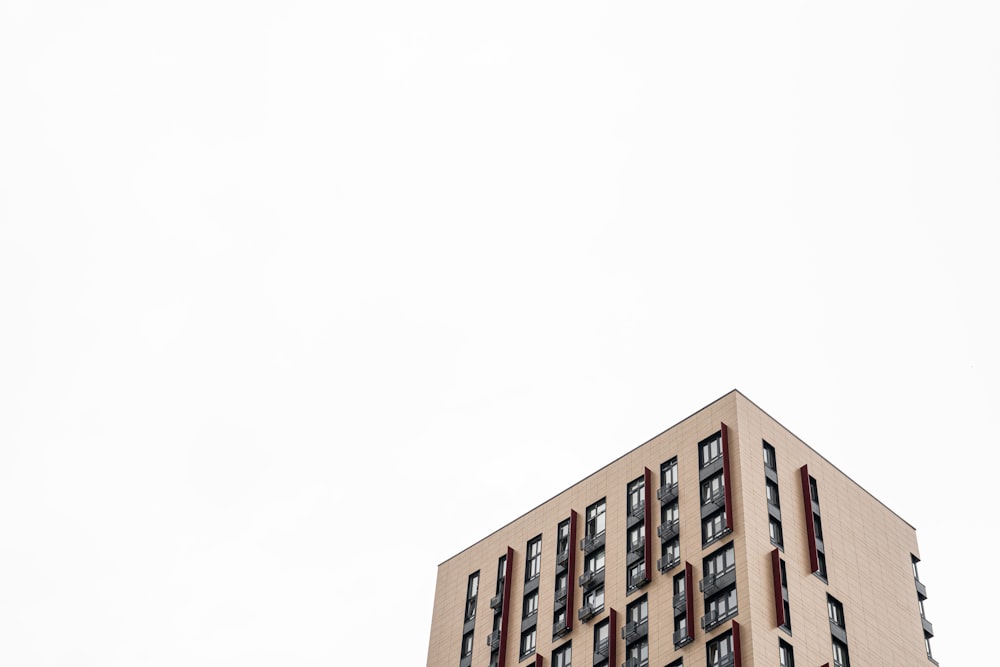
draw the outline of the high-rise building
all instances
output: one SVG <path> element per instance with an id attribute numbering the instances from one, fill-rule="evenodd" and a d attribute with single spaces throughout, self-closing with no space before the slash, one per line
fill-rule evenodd
<path id="1" fill-rule="evenodd" d="M 847 667 L 851 664 L 910 667 L 935 664 L 929 644 L 934 629 L 924 615 L 925 588 L 917 573 L 918 553 L 915 529 L 740 393 L 734 390 L 439 565 L 427 662 L 428 667 L 727 667 Z"/>

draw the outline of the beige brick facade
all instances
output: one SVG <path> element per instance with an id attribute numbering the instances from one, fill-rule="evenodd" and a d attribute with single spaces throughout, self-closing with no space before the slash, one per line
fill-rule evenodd
<path id="1" fill-rule="evenodd" d="M 616 611 L 616 649 L 608 667 L 625 664 L 627 645 L 621 634 L 627 606 L 645 595 L 648 603 L 648 666 L 663 667 L 683 658 L 684 667 L 706 666 L 706 643 L 738 627 L 739 653 L 734 663 L 746 667 L 779 666 L 779 638 L 793 648 L 796 667 L 834 665 L 826 596 L 831 595 L 842 603 L 851 664 L 910 667 L 934 665 L 927 655 L 910 555 L 919 556 L 914 529 L 740 393 L 733 391 L 439 565 L 427 662 L 428 667 L 491 667 L 491 648 L 486 641 L 492 631 L 498 560 L 509 548 L 513 551 L 503 667 L 552 663 L 553 651 L 571 642 L 573 667 L 594 666 L 594 627 Z M 732 532 L 706 546 L 702 540 L 701 487 L 698 443 L 725 429 L 728 441 L 728 478 Z M 642 476 L 646 467 L 652 472 L 651 523 L 645 530 L 652 547 L 652 566 L 645 586 L 626 592 L 628 483 Z M 578 582 L 585 559 L 579 540 L 584 536 L 586 508 L 602 498 L 606 499 L 604 610 L 583 623 L 577 617 L 584 594 Z M 698 621 L 707 612 L 697 583 L 704 576 L 702 559 L 731 543 L 735 552 L 737 613 L 707 632 Z M 783 548 L 778 554 L 785 563 L 791 632 L 777 626 L 773 569 L 763 447 L 765 440 L 776 452 Z M 575 550 L 574 595 L 570 632 L 553 639 L 557 526 L 575 511 L 578 516 Z M 657 570 L 661 504 L 657 499 L 662 463 L 677 457 L 681 564 L 664 573 Z M 535 654 L 519 656 L 527 542 L 542 536 Z M 801 468 L 816 480 L 827 569 L 826 581 L 812 572 Z M 674 643 L 673 579 L 687 564 L 693 569 L 693 618 L 686 619 L 694 640 L 678 649 Z M 466 623 L 467 584 L 471 573 L 480 572 L 475 620 Z M 472 629 L 472 655 L 462 660 L 463 634 Z"/>

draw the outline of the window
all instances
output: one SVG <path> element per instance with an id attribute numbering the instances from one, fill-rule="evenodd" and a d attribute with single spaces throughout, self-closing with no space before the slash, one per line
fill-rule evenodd
<path id="1" fill-rule="evenodd" d="M 641 560 L 627 567 L 627 590 L 633 590 L 638 588 L 647 582 L 645 570 L 645 562 Z"/>
<path id="2" fill-rule="evenodd" d="M 707 667 L 721 667 L 725 665 L 731 665 L 733 661 L 733 648 L 732 631 L 727 631 L 726 633 L 708 642 L 706 646 L 707 662 Z"/>
<path id="3" fill-rule="evenodd" d="M 791 634 L 790 606 L 788 597 L 787 578 L 786 566 L 784 560 L 779 560 L 779 564 L 781 591 L 784 616 L 784 624 L 781 626 Z"/>
<path id="4" fill-rule="evenodd" d="M 675 501 L 663 507 L 662 519 L 662 523 L 668 524 L 672 524 L 679 521 L 679 509 L 678 502 Z"/>
<path id="5" fill-rule="evenodd" d="M 585 572 L 596 572 L 603 571 L 605 566 L 605 549 L 601 548 L 586 557 L 585 566 Z"/>
<path id="6" fill-rule="evenodd" d="M 627 491 L 627 501 L 629 514 L 634 514 L 641 510 L 644 506 L 644 478 L 641 477 L 628 484 Z"/>
<path id="7" fill-rule="evenodd" d="M 667 667 L 683 667 L 683 659 L 679 659 L 667 665 Z"/>
<path id="8" fill-rule="evenodd" d="M 737 593 L 735 585 L 729 587 L 721 592 L 706 600 L 706 616 L 710 617 L 714 614 L 714 618 L 713 625 L 717 624 L 730 617 L 737 615 L 738 611 L 737 600 Z"/>
<path id="9" fill-rule="evenodd" d="M 610 632 L 610 619 L 606 619 L 594 627 L 594 641 L 595 667 L 602 665 L 606 666 L 609 664 Z M 603 656 L 603 660 L 597 660 L 597 656 Z"/>
<path id="10" fill-rule="evenodd" d="M 767 479 L 766 484 L 766 494 L 767 502 L 772 506 L 780 508 L 780 504 L 778 488 L 777 484 Z"/>
<path id="11" fill-rule="evenodd" d="M 555 590 L 556 592 L 556 599 L 560 599 L 566 595 L 568 590 L 568 573 L 562 572 L 556 576 Z"/>
<path id="12" fill-rule="evenodd" d="M 584 606 L 590 607 L 595 614 L 604 609 L 604 586 L 602 585 L 588 591 L 584 595 L 583 602 Z"/>
<path id="13" fill-rule="evenodd" d="M 701 488 L 701 501 L 703 505 L 720 502 L 724 499 L 724 475 L 720 473 L 709 478 L 702 483 Z"/>
<path id="14" fill-rule="evenodd" d="M 776 457 L 774 447 L 764 441 L 763 446 L 764 463 L 767 468 L 776 471 Z"/>
<path id="15" fill-rule="evenodd" d="M 833 667 L 849 667 L 849 659 L 847 646 L 835 638 L 832 640 L 833 650 Z"/>
<path id="16" fill-rule="evenodd" d="M 779 639 L 779 667 L 794 667 L 794 660 L 792 647 L 784 641 Z"/>
<path id="17" fill-rule="evenodd" d="M 917 557 L 911 554 L 912 567 L 914 579 L 919 581 L 918 562 Z"/>
<path id="18" fill-rule="evenodd" d="M 527 542 L 527 551 L 525 571 L 525 581 L 529 581 L 538 577 L 540 573 L 541 551 L 541 535 Z"/>
<path id="19" fill-rule="evenodd" d="M 596 536 L 605 533 L 605 523 L 606 501 L 603 499 L 587 508 L 586 515 L 586 536 Z"/>
<path id="20" fill-rule="evenodd" d="M 841 628 L 846 628 L 845 624 L 843 608 L 841 603 L 833 597 L 828 595 L 828 612 L 830 623 Z"/>
<path id="21" fill-rule="evenodd" d="M 668 569 L 679 562 L 680 560 L 679 538 L 675 538 L 663 544 L 662 553 L 662 558 L 664 566 L 663 569 Z"/>
<path id="22" fill-rule="evenodd" d="M 640 523 L 628 530 L 628 551 L 635 551 L 639 550 L 644 546 L 645 540 L 645 525 Z"/>
<path id="23" fill-rule="evenodd" d="M 628 605 L 626 609 L 626 622 L 632 622 L 638 624 L 648 621 L 648 603 L 647 598 L 644 594 L 643 597 Z"/>
<path id="24" fill-rule="evenodd" d="M 572 653 L 571 644 L 568 643 L 563 646 L 558 648 L 553 651 L 551 662 L 552 667 L 571 667 L 571 661 Z"/>
<path id="25" fill-rule="evenodd" d="M 567 519 L 559 524 L 557 532 L 557 554 L 561 554 L 568 553 L 569 547 L 570 525 L 570 520 Z"/>
<path id="26" fill-rule="evenodd" d="M 465 621 L 467 622 L 475 618 L 479 583 L 479 571 L 469 576 L 467 591 L 467 596 L 465 616 Z"/>
<path id="27" fill-rule="evenodd" d="M 928 633 L 924 633 L 925 644 L 925 648 L 927 656 L 929 659 L 933 660 L 933 658 L 930 641 L 931 637 Z"/>
<path id="28" fill-rule="evenodd" d="M 810 495 L 813 502 L 819 503 L 817 482 L 814 477 L 809 476 L 809 483 Z"/>
<path id="29" fill-rule="evenodd" d="M 648 639 L 644 637 L 638 641 L 629 644 L 626 650 L 626 664 L 630 663 L 639 667 L 648 667 L 649 661 Z"/>
<path id="30" fill-rule="evenodd" d="M 520 645 L 520 656 L 522 659 L 527 656 L 534 653 L 536 644 L 536 629 L 533 627 L 522 633 Z"/>
<path id="31" fill-rule="evenodd" d="M 729 532 L 726 523 L 726 513 L 724 509 L 704 519 L 702 523 L 703 545 L 706 545 L 722 537 Z"/>
<path id="32" fill-rule="evenodd" d="M 823 534 L 822 522 L 820 517 L 818 514 L 814 514 L 814 520 L 815 536 L 818 541 L 822 541 L 824 539 Z"/>
<path id="33" fill-rule="evenodd" d="M 678 481 L 677 470 L 677 460 L 676 457 L 661 465 L 661 486 L 668 487 L 675 485 Z"/>
<path id="34" fill-rule="evenodd" d="M 823 552 L 818 552 L 817 556 L 818 558 L 818 569 L 816 573 L 818 575 L 823 579 L 826 580 L 828 576 L 825 555 Z"/>
<path id="35" fill-rule="evenodd" d="M 722 456 L 722 441 L 720 432 L 699 443 L 699 459 L 700 467 L 704 468 L 711 464 Z"/>
<path id="36" fill-rule="evenodd" d="M 465 658 L 472 655 L 474 636 L 473 630 L 463 634 L 461 654 L 460 658 Z"/>
<path id="37" fill-rule="evenodd" d="M 537 613 L 538 609 L 539 594 L 537 590 L 532 593 L 530 593 L 524 597 L 523 606 L 523 619 Z"/>
<path id="38" fill-rule="evenodd" d="M 703 562 L 705 575 L 717 577 L 728 572 L 735 570 L 735 553 L 733 544 L 730 543 L 707 557 Z"/>
<path id="39" fill-rule="evenodd" d="M 769 517 L 769 535 L 771 543 L 776 546 L 783 549 L 783 535 L 780 522 L 773 517 Z"/>
<path id="40" fill-rule="evenodd" d="M 677 574 L 673 579 L 673 596 L 682 596 L 686 594 L 686 577 L 685 573 Z"/>

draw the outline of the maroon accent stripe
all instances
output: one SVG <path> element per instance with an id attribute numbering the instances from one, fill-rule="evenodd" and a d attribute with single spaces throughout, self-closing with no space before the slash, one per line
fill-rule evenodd
<path id="1" fill-rule="evenodd" d="M 617 612 L 611 607 L 609 615 L 609 665 L 616 665 L 617 644 L 617 640 L 619 632 L 617 626 Z"/>
<path id="2" fill-rule="evenodd" d="M 644 577 L 646 582 L 651 581 L 652 561 L 652 537 L 653 533 L 652 528 L 652 472 L 648 467 L 644 469 L 644 533 L 645 537 L 644 544 Z"/>
<path id="3" fill-rule="evenodd" d="M 818 554 L 816 544 L 816 538 L 808 469 L 807 465 L 803 465 L 800 470 L 803 494 L 803 499 L 805 511 L 805 521 L 806 523 L 811 572 L 816 573 L 819 569 L 819 565 Z"/>
<path id="4" fill-rule="evenodd" d="M 724 490 L 726 519 L 726 525 L 729 530 L 733 530 L 734 524 L 731 479 L 729 450 L 728 431 L 727 425 L 723 422 L 721 426 L 722 451 L 723 461 Z"/>
<path id="5" fill-rule="evenodd" d="M 734 667 L 742 667 L 741 654 L 741 647 L 740 626 L 737 621 L 733 621 L 732 628 L 734 659 Z"/>
<path id="6" fill-rule="evenodd" d="M 685 584 L 686 606 L 686 618 L 687 638 L 694 640 L 694 601 L 693 576 L 693 569 L 690 562 L 685 562 Z"/>
<path id="7" fill-rule="evenodd" d="M 576 588 L 576 556 L 578 548 L 577 539 L 577 512 L 571 510 L 570 521 L 569 548 L 569 553 L 567 567 L 567 590 L 566 607 L 567 629 L 571 631 L 573 626 L 574 612 L 574 595 Z"/>
<path id="8" fill-rule="evenodd" d="M 786 621 L 784 611 L 781 580 L 779 551 L 776 547 L 771 553 L 771 559 L 773 579 L 776 616 L 776 622 L 777 626 L 785 625 Z"/>
<path id="9" fill-rule="evenodd" d="M 536 653 L 535 666 L 536 667 L 542 667 L 543 665 L 543 659 L 541 655 Z"/>
<path id="10" fill-rule="evenodd" d="M 510 607 L 510 597 L 512 573 L 512 565 L 514 553 L 513 549 L 508 546 L 507 550 L 505 566 L 505 573 L 500 634 L 500 644 L 498 656 L 498 667 L 505 667 L 507 648 L 508 630 L 508 626 Z"/>

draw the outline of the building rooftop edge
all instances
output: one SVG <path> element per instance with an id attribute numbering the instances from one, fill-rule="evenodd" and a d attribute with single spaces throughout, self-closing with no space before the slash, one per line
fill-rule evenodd
<path id="1" fill-rule="evenodd" d="M 694 416 L 733 394 L 737 394 L 759 410 L 841 474 L 856 486 L 913 530 L 917 531 L 915 527 L 825 457 L 738 389 L 734 388 L 638 445 L 628 450 L 603 466 L 531 508 L 439 563 L 439 567 L 479 544 L 567 491 L 571 488 L 581 483 L 668 432 Z"/>

